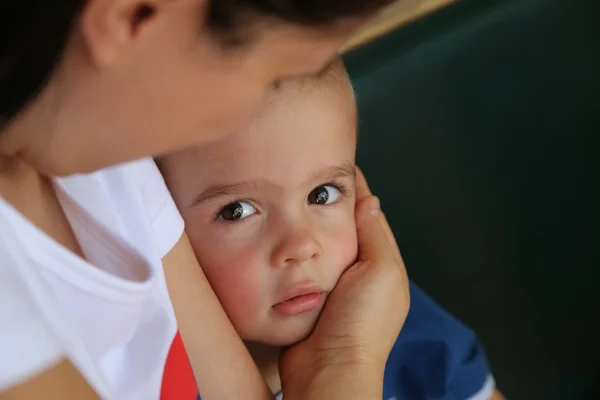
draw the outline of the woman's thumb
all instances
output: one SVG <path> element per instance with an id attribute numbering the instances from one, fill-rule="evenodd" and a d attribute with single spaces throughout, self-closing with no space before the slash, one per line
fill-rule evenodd
<path id="1" fill-rule="evenodd" d="M 378 198 L 374 196 L 369 196 L 360 201 L 357 205 L 356 210 L 357 237 L 358 239 L 358 261 L 378 261 L 390 254 L 391 250 L 389 242 L 384 228 L 381 221 L 381 216 L 380 203 Z"/>

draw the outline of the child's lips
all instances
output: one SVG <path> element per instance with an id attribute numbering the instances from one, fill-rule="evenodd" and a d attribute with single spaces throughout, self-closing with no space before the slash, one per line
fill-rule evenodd
<path id="1" fill-rule="evenodd" d="M 321 306 L 325 297 L 323 292 L 318 293 L 314 293 L 298 296 L 286 301 L 274 305 L 273 309 L 280 314 L 284 316 L 292 316 L 315 310 Z"/>
<path id="2" fill-rule="evenodd" d="M 325 299 L 325 291 L 320 287 L 313 285 L 297 286 L 288 291 L 288 292 L 281 301 L 272 306 L 275 311 L 283 316 L 292 316 L 312 311 L 320 307 L 323 303 Z"/>

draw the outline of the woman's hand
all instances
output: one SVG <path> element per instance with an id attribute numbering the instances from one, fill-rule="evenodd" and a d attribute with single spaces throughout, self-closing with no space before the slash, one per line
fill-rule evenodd
<path id="1" fill-rule="evenodd" d="M 379 206 L 379 200 L 371 194 L 363 174 L 357 168 L 356 197 L 356 217 L 359 252 L 357 262 L 344 273 L 328 299 L 321 316 L 311 336 L 282 353 L 279 368 L 286 399 L 303 398 L 339 398 L 382 399 L 383 373 L 388 356 L 407 315 L 410 301 L 407 275 L 399 250 L 390 228 Z"/>

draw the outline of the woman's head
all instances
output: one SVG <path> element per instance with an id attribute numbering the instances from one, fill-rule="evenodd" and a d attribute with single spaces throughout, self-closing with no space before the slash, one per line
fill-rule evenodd
<path id="1" fill-rule="evenodd" d="M 45 172 L 61 174 L 92 170 L 103 166 L 218 138 L 236 129 L 252 114 L 273 81 L 319 72 L 332 57 L 341 43 L 368 16 L 387 0 L 92 0 L 63 0 L 57 3 L 39 0 L 2 2 L 0 10 L 0 116 L 4 121 L 4 130 L 0 139 L 0 151 L 5 154 L 20 154 Z"/>

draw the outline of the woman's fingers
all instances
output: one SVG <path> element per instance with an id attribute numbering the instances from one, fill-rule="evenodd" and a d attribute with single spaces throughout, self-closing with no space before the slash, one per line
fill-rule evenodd
<path id="1" fill-rule="evenodd" d="M 360 254 L 359 255 L 359 260 L 373 259 L 362 254 L 366 251 L 369 252 L 373 247 L 373 241 L 384 241 L 379 235 L 373 235 L 372 229 L 378 229 L 376 225 L 379 225 L 379 230 L 383 230 L 386 240 L 396 262 L 402 262 L 400 251 L 392 231 L 385 216 L 380 209 L 379 200 L 373 196 L 364 175 L 358 166 L 356 168 L 356 216 Z M 364 223 L 363 219 L 373 219 L 372 216 L 378 216 L 378 224 L 369 225 L 365 228 L 362 224 Z M 377 253 L 373 253 L 372 256 L 377 256 Z"/>
<path id="2" fill-rule="evenodd" d="M 375 263 L 386 262 L 392 257 L 393 249 L 390 244 L 387 234 L 382 224 L 382 216 L 377 197 L 371 196 L 364 199 L 357 204 L 356 213 L 357 234 L 359 251 L 358 256 L 358 261 L 367 261 Z"/>
<path id="3" fill-rule="evenodd" d="M 365 177 L 360 168 L 356 165 L 355 191 L 356 193 L 356 202 L 357 204 L 366 198 L 372 196 L 372 194 Z"/>
<path id="4" fill-rule="evenodd" d="M 387 238 L 394 253 L 394 256 L 397 262 L 403 262 L 399 248 L 397 242 L 385 215 L 385 214 L 381 213 L 380 220 Z"/>

